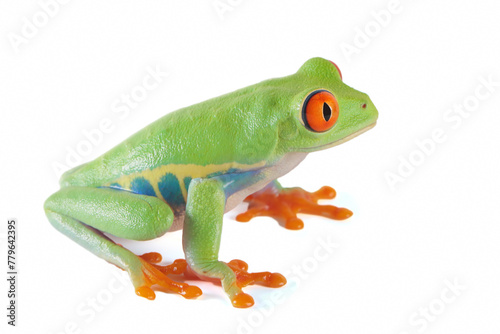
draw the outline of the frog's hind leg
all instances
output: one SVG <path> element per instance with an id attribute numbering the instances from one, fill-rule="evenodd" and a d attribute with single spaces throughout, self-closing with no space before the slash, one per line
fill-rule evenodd
<path id="1" fill-rule="evenodd" d="M 202 294 L 198 287 L 173 281 L 152 264 L 146 258 L 140 257 L 109 239 L 101 231 L 123 238 L 135 240 L 148 240 L 161 236 L 169 229 L 173 221 L 173 213 L 167 204 L 156 197 L 136 194 L 131 192 L 107 188 L 75 187 L 67 187 L 60 190 L 47 199 L 44 206 L 47 217 L 55 228 L 94 254 L 128 272 L 138 295 L 151 299 L 155 299 L 155 294 L 151 288 L 152 285 L 157 284 L 168 290 L 179 294 L 187 298 L 194 298 Z"/>

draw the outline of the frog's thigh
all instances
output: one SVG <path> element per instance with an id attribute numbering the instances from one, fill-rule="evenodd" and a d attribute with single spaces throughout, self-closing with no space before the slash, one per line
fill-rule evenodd
<path id="1" fill-rule="evenodd" d="M 47 199 L 45 206 L 46 211 L 51 211 L 63 216 L 72 218 L 103 232 L 109 233 L 118 237 L 134 240 L 149 240 L 161 236 L 171 227 L 174 217 L 172 210 L 166 203 L 156 197 L 137 194 L 126 191 L 107 188 L 77 187 L 67 187 L 60 190 Z M 60 229 L 57 223 L 53 224 L 56 228 Z"/>

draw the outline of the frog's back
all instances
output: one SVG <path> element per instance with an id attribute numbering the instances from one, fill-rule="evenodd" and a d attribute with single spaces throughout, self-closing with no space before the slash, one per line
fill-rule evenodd
<path id="1" fill-rule="evenodd" d="M 183 193 L 192 178 L 225 173 L 231 170 L 252 169 L 263 166 L 274 149 L 276 134 L 275 127 L 267 121 L 266 126 L 258 126 L 257 121 L 259 117 L 254 110 L 242 107 L 241 101 L 248 101 L 248 94 L 253 92 L 247 88 L 170 113 L 141 130 L 95 160 L 77 167 L 65 173 L 60 180 L 61 186 L 86 186 L 97 187 L 110 186 L 131 190 L 136 184 L 141 184 L 141 191 L 151 192 L 153 190 L 146 184 L 150 182 L 154 191 L 159 192 L 155 185 L 162 181 L 174 188 L 180 188 Z M 221 104 L 227 108 L 220 108 Z"/>
<path id="2" fill-rule="evenodd" d="M 156 122 L 141 130 L 99 157 L 94 160 L 76 167 L 63 174 L 60 180 L 61 187 L 72 186 L 84 186 L 95 187 L 104 186 L 125 175 L 127 175 L 153 167 L 151 155 L 154 153 L 154 145 L 161 144 L 155 139 L 163 134 L 164 137 L 169 132 L 167 127 L 162 131 L 158 131 L 158 126 L 156 125 L 161 119 Z"/>

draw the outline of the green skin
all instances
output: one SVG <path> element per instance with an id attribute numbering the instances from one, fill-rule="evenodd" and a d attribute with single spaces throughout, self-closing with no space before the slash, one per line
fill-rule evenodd
<path id="1" fill-rule="evenodd" d="M 267 185 L 277 185 L 276 179 L 293 169 L 308 153 L 337 145 L 354 137 L 374 126 L 379 114 L 368 96 L 345 85 L 335 65 L 323 58 L 311 58 L 293 75 L 268 80 L 168 114 L 140 131 L 95 160 L 66 172 L 60 180 L 61 189 L 48 198 L 45 204 L 46 215 L 54 227 L 96 255 L 128 271 L 135 287 L 142 287 L 145 282 L 141 262 L 136 255 L 107 238 L 102 232 L 131 240 L 148 240 L 156 238 L 167 232 L 183 228 L 183 247 L 189 268 L 199 276 L 208 279 L 220 279 L 224 290 L 232 300 L 241 290 L 236 284 L 236 276 L 229 266 L 218 260 L 218 256 L 224 213 L 233 208 L 247 196 L 260 190 Z M 336 98 L 340 109 L 338 120 L 330 130 L 319 133 L 306 128 L 302 119 L 302 105 L 309 93 L 319 89 L 329 90 Z M 169 178 L 159 186 L 157 182 L 164 176 L 167 170 Z M 141 178 L 139 186 L 131 186 Z"/>

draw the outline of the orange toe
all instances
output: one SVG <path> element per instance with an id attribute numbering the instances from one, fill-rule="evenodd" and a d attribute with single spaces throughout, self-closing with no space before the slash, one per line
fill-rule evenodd
<path id="1" fill-rule="evenodd" d="M 240 292 L 235 294 L 231 300 L 233 306 L 237 308 L 246 308 L 250 307 L 254 305 L 254 299 L 249 295 L 243 292 Z"/>
<path id="2" fill-rule="evenodd" d="M 313 193 L 312 194 L 315 200 L 324 199 L 334 199 L 336 196 L 336 191 L 332 187 L 326 186 L 324 186 L 317 191 Z"/>
<path id="3" fill-rule="evenodd" d="M 303 228 L 304 226 L 304 224 L 302 220 L 296 217 L 293 217 L 285 221 L 284 227 L 291 230 L 299 230 Z"/>
<path id="4" fill-rule="evenodd" d="M 284 286 L 287 282 L 286 278 L 282 275 L 278 273 L 272 273 L 264 278 L 267 283 L 267 285 L 265 286 L 276 288 Z"/>
<path id="5" fill-rule="evenodd" d="M 185 290 L 184 288 L 183 294 L 181 293 L 182 296 L 187 299 L 191 299 L 199 297 L 201 294 L 202 296 L 202 291 L 199 287 L 195 286 L 188 286 Z"/>
<path id="6" fill-rule="evenodd" d="M 336 217 L 335 219 L 339 220 L 343 220 L 349 218 L 353 215 L 353 212 L 348 209 L 344 208 L 339 208 L 336 214 L 337 219 Z"/>
<path id="7" fill-rule="evenodd" d="M 154 292 L 150 287 L 146 286 L 144 286 L 137 288 L 135 291 L 138 296 L 143 297 L 150 300 L 154 300 L 156 296 Z"/>
<path id="8" fill-rule="evenodd" d="M 248 264 L 244 261 L 236 259 L 233 259 L 227 264 L 231 267 L 233 267 L 241 270 L 246 272 L 248 269 Z"/>
<path id="9" fill-rule="evenodd" d="M 151 253 L 146 253 L 140 256 L 141 258 L 150 263 L 160 263 L 162 260 L 162 256 L 160 253 L 154 252 L 149 252 Z"/>

